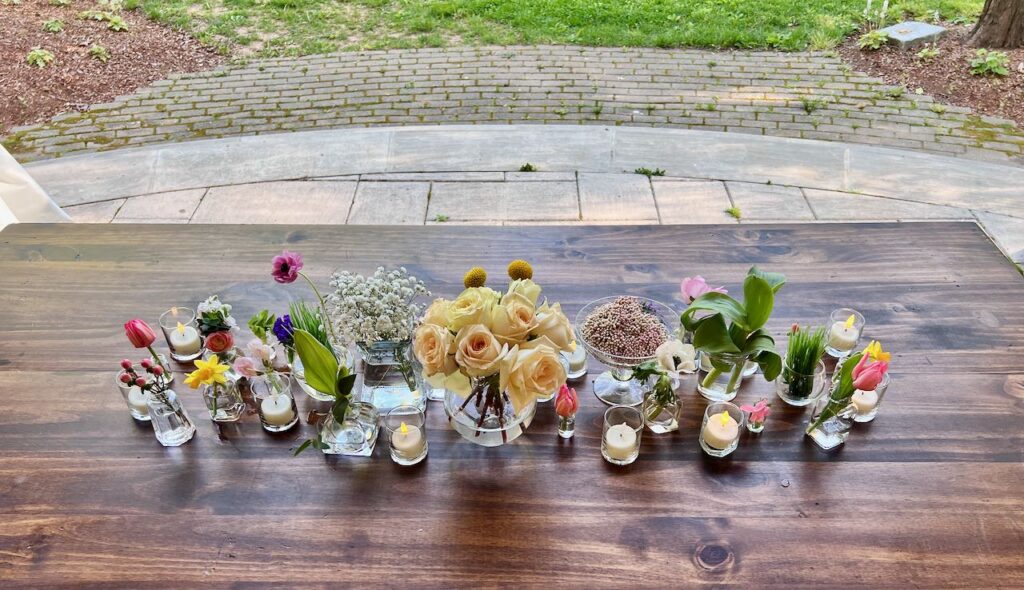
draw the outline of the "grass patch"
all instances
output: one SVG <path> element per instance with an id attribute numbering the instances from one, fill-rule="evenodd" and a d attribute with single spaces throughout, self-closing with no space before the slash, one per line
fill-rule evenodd
<path id="1" fill-rule="evenodd" d="M 187 29 L 204 42 L 243 55 L 272 56 L 301 55 L 349 49 L 428 47 L 461 44 L 481 45 L 559 43 L 594 46 L 617 46 L 806 49 L 828 49 L 856 30 L 865 0 L 569 0 L 351 0 L 344 2 L 308 0 L 126 0 L 126 8 L 138 7 L 155 20 Z M 984 0 L 895 0 L 889 14 L 933 19 L 937 10 L 943 19 L 976 18 Z"/>

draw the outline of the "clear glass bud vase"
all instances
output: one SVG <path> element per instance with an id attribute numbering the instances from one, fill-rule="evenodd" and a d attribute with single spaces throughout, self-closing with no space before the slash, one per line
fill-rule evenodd
<path id="1" fill-rule="evenodd" d="M 409 405 L 421 410 L 425 409 L 427 397 L 424 393 L 431 389 L 423 379 L 420 365 L 412 353 L 410 339 L 400 341 L 381 341 L 356 344 L 365 362 L 362 378 L 361 400 L 373 404 L 381 413 L 385 413 L 396 407 Z"/>
<path id="2" fill-rule="evenodd" d="M 730 401 L 735 398 L 741 386 L 749 355 L 742 354 L 722 353 L 709 354 L 702 352 L 698 372 L 698 390 L 702 396 L 711 401 Z"/>
<path id="3" fill-rule="evenodd" d="M 163 446 L 178 446 L 192 439 L 196 431 L 195 426 L 173 390 L 168 389 L 163 392 L 151 394 L 148 399 L 150 421 L 157 439 Z"/>
<path id="4" fill-rule="evenodd" d="M 229 381 L 225 384 L 205 386 L 202 391 L 202 396 L 205 404 L 210 413 L 211 419 L 216 422 L 233 422 L 239 420 L 242 415 L 245 406 L 236 383 Z"/>
<path id="5" fill-rule="evenodd" d="M 683 406 L 682 402 L 674 392 L 670 399 L 660 399 L 653 389 L 656 378 L 650 378 L 645 385 L 646 390 L 642 406 L 642 411 L 645 424 L 648 430 L 656 434 L 668 433 L 678 430 Z M 678 380 L 673 378 L 672 382 L 673 390 L 678 387 Z"/>
<path id="6" fill-rule="evenodd" d="M 839 401 L 831 399 L 831 396 L 824 396 L 815 401 L 810 421 L 805 433 L 822 449 L 829 450 L 843 444 L 849 436 L 857 411 L 855 407 L 847 401 Z"/>
<path id="7" fill-rule="evenodd" d="M 336 454 L 354 456 L 371 456 L 377 439 L 379 413 L 373 405 L 365 402 L 353 402 L 349 405 L 346 419 L 340 423 L 329 413 L 321 425 L 320 432 L 321 441 L 327 447 L 322 449 L 323 454 Z"/>

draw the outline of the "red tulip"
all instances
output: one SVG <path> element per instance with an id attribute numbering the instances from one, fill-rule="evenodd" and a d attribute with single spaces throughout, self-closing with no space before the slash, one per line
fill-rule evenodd
<path id="1" fill-rule="evenodd" d="M 564 383 L 556 396 L 554 406 L 557 415 L 564 418 L 570 418 L 578 411 L 578 398 L 575 390 L 568 387 Z"/>
<path id="2" fill-rule="evenodd" d="M 125 333 L 132 345 L 137 348 L 146 348 L 152 345 L 156 338 L 156 335 L 146 322 L 140 319 L 133 319 L 124 324 Z"/>
<path id="3" fill-rule="evenodd" d="M 883 360 L 869 364 L 860 371 L 858 376 L 854 379 L 853 384 L 855 388 L 864 391 L 869 391 L 874 390 L 883 379 L 886 373 L 889 364 Z"/>
<path id="4" fill-rule="evenodd" d="M 222 353 L 228 350 L 234 346 L 234 341 L 233 337 L 229 331 L 217 331 L 206 336 L 205 345 L 210 352 L 217 353 Z"/>

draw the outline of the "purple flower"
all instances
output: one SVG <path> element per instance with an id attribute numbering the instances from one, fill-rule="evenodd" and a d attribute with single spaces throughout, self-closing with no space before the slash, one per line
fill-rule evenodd
<path id="1" fill-rule="evenodd" d="M 293 343 L 293 335 L 294 331 L 292 325 L 291 320 L 289 315 L 286 314 L 281 317 L 276 319 L 272 328 L 273 332 L 281 344 L 287 346 L 291 346 Z"/>
<path id="2" fill-rule="evenodd" d="M 303 268 L 303 263 L 301 254 L 285 250 L 279 255 L 274 257 L 272 262 L 273 266 L 272 275 L 275 281 L 284 284 L 294 282 L 298 277 L 298 273 Z"/>

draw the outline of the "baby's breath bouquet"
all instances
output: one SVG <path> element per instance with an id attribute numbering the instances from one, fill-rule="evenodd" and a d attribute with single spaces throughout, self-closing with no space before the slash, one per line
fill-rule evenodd
<path id="1" fill-rule="evenodd" d="M 424 308 L 414 302 L 416 298 L 430 295 L 423 282 L 408 273 L 404 267 L 392 271 L 379 266 L 373 275 L 365 276 L 344 271 L 333 275 L 330 284 L 336 290 L 327 297 L 336 333 L 345 344 L 357 343 L 361 346 L 380 341 L 405 341 L 411 338 L 416 319 Z"/>

